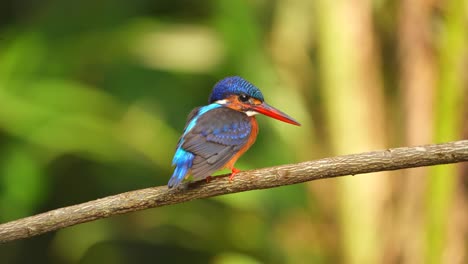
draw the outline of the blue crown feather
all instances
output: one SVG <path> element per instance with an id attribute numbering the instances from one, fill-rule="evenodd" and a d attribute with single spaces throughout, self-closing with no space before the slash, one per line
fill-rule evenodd
<path id="1" fill-rule="evenodd" d="M 260 90 L 252 84 L 246 80 L 238 76 L 234 76 L 232 77 L 228 77 L 223 79 L 217 83 L 214 87 L 209 100 L 209 104 L 219 100 L 222 100 L 233 94 L 239 94 L 243 93 L 251 97 L 264 101 L 264 98 Z"/>

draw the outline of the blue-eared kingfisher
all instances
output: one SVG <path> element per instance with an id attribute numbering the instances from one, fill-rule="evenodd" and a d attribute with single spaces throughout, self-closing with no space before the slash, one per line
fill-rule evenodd
<path id="1" fill-rule="evenodd" d="M 287 123 L 300 126 L 298 122 L 284 113 L 266 103 L 260 90 L 255 86 L 241 77 L 236 76 L 224 78 L 215 85 L 209 98 L 209 105 L 198 107 L 192 110 L 188 117 L 184 131 L 178 142 L 175 154 L 172 163 L 175 168 L 174 172 L 168 183 L 169 188 L 178 186 L 188 175 L 192 175 L 194 180 L 206 179 L 213 173 L 221 169 L 226 168 L 231 170 L 230 181 L 239 170 L 233 166 L 239 157 L 247 151 L 255 141 L 258 133 L 258 126 L 255 116 L 257 114 L 263 114 Z"/>

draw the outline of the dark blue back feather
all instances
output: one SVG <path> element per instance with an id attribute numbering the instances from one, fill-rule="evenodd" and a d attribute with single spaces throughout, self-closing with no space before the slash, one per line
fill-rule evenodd
<path id="1" fill-rule="evenodd" d="M 182 146 L 184 143 L 186 134 L 190 132 L 195 126 L 199 117 L 211 110 L 218 108 L 223 106 L 217 104 L 211 104 L 206 106 L 197 108 L 192 111 L 189 115 L 183 134 L 180 138 L 176 150 L 176 152 L 173 158 L 172 165 L 176 167 L 172 176 L 169 181 L 168 186 L 170 188 L 179 185 L 183 180 L 188 173 L 192 165 L 195 155 L 192 153 L 185 150 Z"/>
<path id="2" fill-rule="evenodd" d="M 185 136 L 185 140 L 182 146 L 185 149 L 195 154 L 191 171 L 194 179 L 203 179 L 220 169 L 234 157 L 242 148 L 247 142 L 252 131 L 252 129 L 249 117 L 243 113 L 224 107 L 213 110 L 207 113 L 201 117 L 192 131 Z"/>
<path id="3" fill-rule="evenodd" d="M 171 187 L 179 185 L 190 171 L 195 179 L 203 179 L 220 169 L 233 158 L 236 153 L 247 143 L 252 129 L 249 117 L 243 113 L 222 106 L 217 104 L 211 104 L 199 109 L 192 119 L 188 121 L 185 131 L 180 140 L 173 160 L 173 164 L 176 168 L 173 175 L 170 180 L 168 186 Z"/>

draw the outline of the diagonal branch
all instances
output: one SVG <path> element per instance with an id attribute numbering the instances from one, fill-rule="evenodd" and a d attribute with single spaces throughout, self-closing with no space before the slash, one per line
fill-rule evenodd
<path id="1" fill-rule="evenodd" d="M 448 143 L 413 147 L 405 147 L 350 155 L 340 156 L 318 160 L 241 172 L 230 182 L 224 177 L 216 177 L 208 183 L 202 181 L 190 184 L 184 189 L 169 189 L 165 186 L 156 187 L 127 192 L 80 204 L 57 209 L 48 212 L 2 224 L 0 224 L 0 243 L 26 238 L 78 224 L 112 216 L 145 209 L 180 203 L 192 200 L 245 191 L 270 188 L 321 179 L 341 176 L 435 165 L 468 161 L 468 140 L 462 140 Z"/>

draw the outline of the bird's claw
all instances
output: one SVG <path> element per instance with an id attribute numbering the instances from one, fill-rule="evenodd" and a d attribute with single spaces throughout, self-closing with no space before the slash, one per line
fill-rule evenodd
<path id="1" fill-rule="evenodd" d="M 234 177 L 237 173 L 241 172 L 241 170 L 234 168 L 231 170 L 231 175 L 229 176 L 229 180 L 231 183 Z"/>

